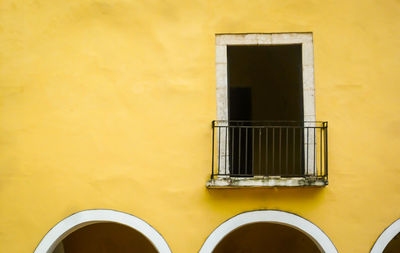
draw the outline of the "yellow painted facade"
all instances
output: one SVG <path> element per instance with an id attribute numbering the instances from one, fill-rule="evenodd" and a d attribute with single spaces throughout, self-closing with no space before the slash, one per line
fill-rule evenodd
<path id="1" fill-rule="evenodd" d="M 164 237 L 173 252 L 185 253 L 198 251 L 209 234 L 224 221 L 242 212 L 261 209 L 281 210 L 294 213 L 312 222 L 327 234 L 339 252 L 368 252 L 383 230 L 400 217 L 400 171 L 399 162 L 400 136 L 400 2 L 395 0 L 375 1 L 238 1 L 134 1 L 130 0 L 40 1 L 14 1 L 2 0 L 0 6 L 0 252 L 33 252 L 48 230 L 70 214 L 89 209 L 111 209 L 135 215 L 149 223 Z M 323 188 L 209 189 L 205 187 L 211 171 L 211 121 L 216 119 L 215 33 L 274 33 L 278 32 L 313 32 L 317 120 L 329 121 L 329 185 Z"/>

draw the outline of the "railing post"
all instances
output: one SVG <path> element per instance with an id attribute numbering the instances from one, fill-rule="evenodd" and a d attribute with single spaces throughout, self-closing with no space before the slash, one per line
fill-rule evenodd
<path id="1" fill-rule="evenodd" d="M 328 122 L 324 122 L 325 134 L 325 174 L 326 174 L 325 176 L 327 179 L 328 175 Z"/>
<path id="2" fill-rule="evenodd" d="M 214 154 L 215 138 L 215 121 L 212 121 L 212 168 L 211 179 L 215 178 L 214 177 L 214 160 L 215 152 Z"/>

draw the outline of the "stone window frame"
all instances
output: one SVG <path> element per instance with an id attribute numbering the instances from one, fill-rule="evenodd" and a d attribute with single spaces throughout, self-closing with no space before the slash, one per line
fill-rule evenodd
<path id="1" fill-rule="evenodd" d="M 222 121 L 228 121 L 228 75 L 227 66 L 228 62 L 227 51 L 227 46 L 240 45 L 286 45 L 301 44 L 302 48 L 302 66 L 303 88 L 303 98 L 304 126 L 312 126 L 316 120 L 315 97 L 314 59 L 313 32 L 303 32 L 301 33 L 257 33 L 235 34 L 216 34 L 215 40 L 216 44 L 216 89 L 217 111 L 217 120 Z M 222 165 L 224 165 L 226 159 L 229 159 L 229 150 L 226 150 L 226 154 L 221 154 Z M 310 136 L 305 144 L 305 148 L 309 145 L 315 145 L 314 137 Z M 220 174 L 229 174 L 229 169 L 222 166 L 219 170 Z M 313 164 L 317 161 L 313 160 L 313 155 L 309 155 L 308 160 L 308 164 Z M 225 139 L 227 134 L 222 129 L 220 139 Z M 313 173 L 310 171 L 306 171 L 305 175 Z"/>

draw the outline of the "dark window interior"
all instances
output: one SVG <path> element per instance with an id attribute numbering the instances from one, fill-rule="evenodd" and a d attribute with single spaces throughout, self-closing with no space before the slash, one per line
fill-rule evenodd
<path id="1" fill-rule="evenodd" d="M 227 46 L 227 53 L 228 60 L 229 114 L 229 121 L 253 121 L 253 123 L 246 123 L 247 125 L 256 124 L 254 121 L 290 121 L 303 122 L 304 118 L 303 113 L 302 56 L 301 43 L 292 45 L 266 46 Z M 230 131 L 230 145 L 237 151 L 236 155 L 232 155 L 231 175 L 252 176 L 256 174 L 290 176 L 303 175 L 304 168 L 301 151 L 296 151 L 288 146 L 286 156 L 291 159 L 282 160 L 282 154 L 277 151 L 286 149 L 286 143 L 300 143 L 303 135 L 302 130 L 272 129 L 251 129 L 242 128 Z M 282 172 L 281 166 L 286 167 L 286 172 Z"/>

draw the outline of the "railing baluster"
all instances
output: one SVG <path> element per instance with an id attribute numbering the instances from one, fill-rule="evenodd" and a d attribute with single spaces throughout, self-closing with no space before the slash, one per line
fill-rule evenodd
<path id="1" fill-rule="evenodd" d="M 268 129 L 266 126 L 265 131 L 266 129 L 266 148 L 265 163 L 265 176 L 269 175 L 268 174 Z"/>
<path id="2" fill-rule="evenodd" d="M 259 134 L 259 149 L 258 156 L 259 160 L 258 173 L 261 174 L 261 147 L 262 149 L 261 142 L 261 134 L 262 134 L 261 132 L 262 128 L 258 128 L 259 132 L 258 130 Z"/>
<path id="3" fill-rule="evenodd" d="M 241 136 L 242 128 L 240 127 L 238 128 L 239 132 L 238 148 L 238 169 L 237 174 L 240 174 L 241 168 Z"/>
<path id="4" fill-rule="evenodd" d="M 319 145 L 320 143 L 320 172 L 319 176 L 322 176 L 323 172 L 322 174 L 322 153 L 323 149 L 322 144 L 322 128 L 319 128 L 320 134 Z"/>
<path id="5" fill-rule="evenodd" d="M 232 152 L 231 159 L 230 158 L 231 162 L 231 163 L 229 167 L 230 167 L 230 174 L 234 174 L 234 145 L 235 135 L 234 137 L 235 132 L 235 128 L 233 126 L 230 131 L 229 129 L 230 133 L 232 146 L 231 148 Z"/>
<path id="6" fill-rule="evenodd" d="M 281 174 L 281 152 L 282 154 L 281 149 L 281 132 L 282 128 L 279 127 L 278 130 L 279 128 L 279 148 L 278 153 L 279 151 L 279 174 Z"/>
<path id="7" fill-rule="evenodd" d="M 246 150 L 245 155 L 245 173 L 247 176 L 248 167 L 247 163 L 248 149 L 248 129 L 247 127 L 245 128 L 246 132 L 245 149 Z"/>
<path id="8" fill-rule="evenodd" d="M 295 171 L 295 153 L 296 147 L 295 140 L 296 132 L 296 128 L 293 128 L 293 153 L 292 172 L 293 174 Z"/>
<path id="9" fill-rule="evenodd" d="M 327 176 L 328 178 L 328 123 L 326 122 L 324 122 L 325 136 L 325 174 L 324 172 L 326 178 Z"/>
<path id="10" fill-rule="evenodd" d="M 215 178 L 214 177 L 214 159 L 215 155 L 214 151 L 215 141 L 214 137 L 215 133 L 215 123 L 213 120 L 212 125 L 212 170 L 211 179 Z"/>
<path id="11" fill-rule="evenodd" d="M 218 173 L 222 173 L 220 163 L 221 154 L 220 149 L 221 142 L 220 133 L 220 127 L 218 127 Z"/>
<path id="12" fill-rule="evenodd" d="M 272 128 L 272 167 L 271 171 L 274 171 L 270 174 L 272 174 L 276 171 L 275 166 L 275 128 Z"/>
<path id="13" fill-rule="evenodd" d="M 255 151 L 254 138 L 255 128 L 253 127 L 251 128 L 252 132 L 252 142 L 251 140 L 252 144 L 251 142 L 252 150 L 251 148 L 252 157 L 251 170 L 251 174 L 254 174 L 255 168 L 255 164 L 254 159 Z"/>
<path id="14" fill-rule="evenodd" d="M 288 155 L 289 157 L 288 150 L 288 145 L 289 133 L 289 129 L 287 126 L 286 131 L 286 166 L 285 173 L 287 177 L 288 173 Z"/>
<path id="15" fill-rule="evenodd" d="M 314 131 L 313 144 L 313 168 L 314 176 L 318 175 L 317 174 L 316 167 L 316 134 L 315 130 L 316 132 L 316 127 L 314 127 Z"/>
<path id="16" fill-rule="evenodd" d="M 309 149 L 309 129 L 310 128 L 306 127 L 306 133 L 307 131 L 306 138 L 306 168 L 307 174 L 309 173 L 308 164 L 309 159 L 308 155 Z"/>
<path id="17" fill-rule="evenodd" d="M 228 148 L 228 126 L 224 126 L 225 132 L 225 147 L 224 156 L 225 154 L 224 161 L 225 165 L 224 166 L 225 174 L 228 174 L 227 166 L 228 154 L 227 155 Z"/>
<path id="18" fill-rule="evenodd" d="M 299 163 L 300 168 L 301 168 L 305 167 L 305 166 L 303 162 L 303 158 L 304 156 L 303 151 L 304 153 L 303 149 L 304 145 L 304 128 L 299 128 L 299 155 L 300 165 Z M 303 174 L 305 173 L 305 168 L 304 169 Z"/>

